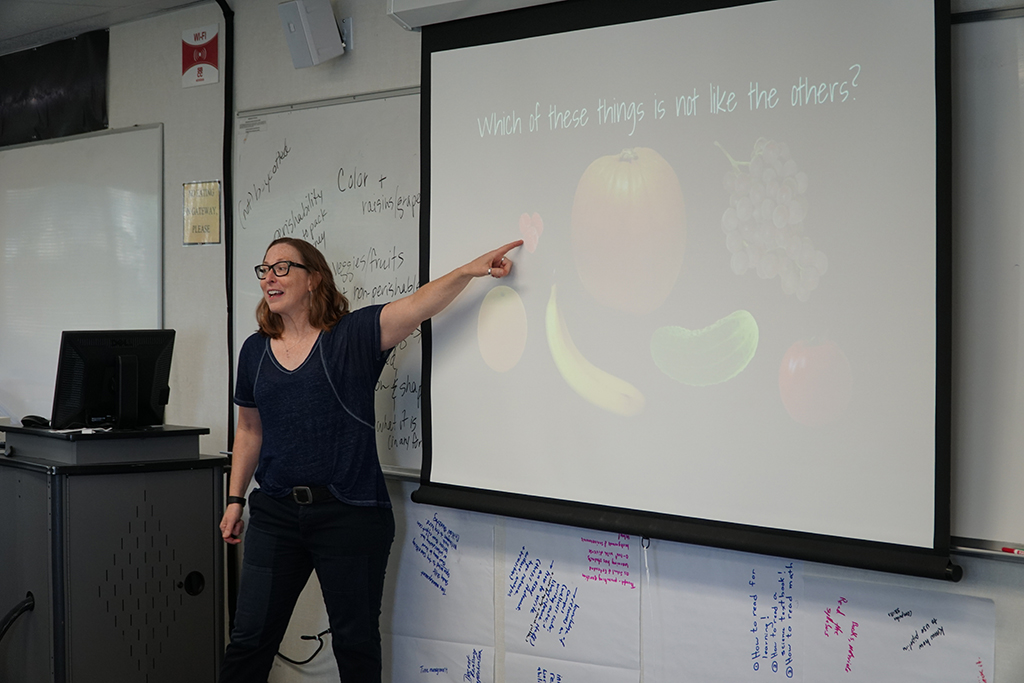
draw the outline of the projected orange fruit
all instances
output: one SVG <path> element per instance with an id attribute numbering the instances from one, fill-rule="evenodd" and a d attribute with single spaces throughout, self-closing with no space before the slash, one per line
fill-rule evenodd
<path id="1" fill-rule="evenodd" d="M 648 148 L 631 148 L 618 154 L 597 158 L 583 173 L 575 194 L 571 217 L 571 243 L 577 271 L 586 290 L 598 301 L 616 310 L 639 314 L 648 313 L 662 304 L 670 293 L 679 275 L 686 243 L 686 224 L 683 194 L 675 172 L 669 163 L 655 150 Z"/>
<path id="2" fill-rule="evenodd" d="M 793 344 L 784 355 L 779 371 L 779 383 L 781 398 L 786 410 L 795 421 L 806 426 L 823 426 L 833 423 L 841 417 L 849 405 L 852 393 L 853 375 L 849 360 L 837 343 L 831 340 L 817 342 L 801 340 Z"/>

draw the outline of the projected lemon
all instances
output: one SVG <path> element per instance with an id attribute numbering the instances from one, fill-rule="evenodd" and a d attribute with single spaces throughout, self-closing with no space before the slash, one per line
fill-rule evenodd
<path id="1" fill-rule="evenodd" d="M 557 368 L 570 387 L 579 395 L 594 405 L 613 413 L 628 417 L 639 414 L 645 408 L 645 399 L 642 393 L 630 383 L 595 366 L 580 352 L 573 341 L 557 303 L 556 286 L 553 286 L 546 310 L 546 333 L 550 351 Z"/>
<path id="2" fill-rule="evenodd" d="M 493 288 L 488 292 L 481 304 L 478 316 L 477 334 L 479 349 L 484 362 L 496 372 L 506 372 L 512 369 L 519 361 L 525 349 L 527 340 L 527 317 L 525 307 L 518 293 L 508 286 L 501 285 Z"/>
<path id="3" fill-rule="evenodd" d="M 646 314 L 658 308 L 667 298 L 679 275 L 686 243 L 686 224 L 683 194 L 672 166 L 655 150 L 648 148 L 631 148 L 614 155 L 600 157 L 591 163 L 582 175 L 575 193 L 571 216 L 571 242 L 575 265 L 586 291 L 600 303 L 627 313 Z"/>
<path id="4" fill-rule="evenodd" d="M 707 386 L 724 382 L 736 376 L 745 369 L 756 352 L 759 335 L 758 326 L 753 316 L 746 310 L 739 310 L 702 329 L 695 330 L 674 326 L 662 327 L 655 331 L 651 340 L 651 353 L 656 366 L 669 377 L 681 383 L 693 386 Z"/>

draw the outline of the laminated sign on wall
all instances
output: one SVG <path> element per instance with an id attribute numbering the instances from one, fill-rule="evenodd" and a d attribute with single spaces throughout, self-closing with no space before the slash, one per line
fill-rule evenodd
<path id="1" fill-rule="evenodd" d="M 220 244 L 220 181 L 208 181 L 206 182 L 192 182 L 183 184 L 183 223 L 184 227 L 183 244 Z"/>
<path id="2" fill-rule="evenodd" d="M 182 87 L 190 87 L 215 83 L 219 82 L 218 57 L 218 24 L 182 31 Z"/>

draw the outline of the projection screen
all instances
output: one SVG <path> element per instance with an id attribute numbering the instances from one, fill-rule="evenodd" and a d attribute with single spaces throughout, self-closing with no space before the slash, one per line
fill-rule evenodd
<path id="1" fill-rule="evenodd" d="M 948 578 L 949 452 L 949 7 L 931 0 L 776 0 L 749 4 L 565 2 L 432 27 L 423 30 L 423 279 L 435 279 L 480 254 L 521 237 L 510 278 L 476 280 L 425 328 L 424 379 L 425 460 L 418 500 L 647 535 Z"/>

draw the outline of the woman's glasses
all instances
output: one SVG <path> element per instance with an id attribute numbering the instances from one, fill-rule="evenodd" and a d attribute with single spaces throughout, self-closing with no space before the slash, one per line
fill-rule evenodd
<path id="1" fill-rule="evenodd" d="M 273 270 L 274 274 L 279 277 L 286 276 L 292 267 L 297 267 L 308 271 L 309 270 L 305 265 L 285 260 L 269 265 L 263 264 L 255 266 L 254 269 L 257 277 L 261 280 L 265 279 L 270 271 Z"/>

